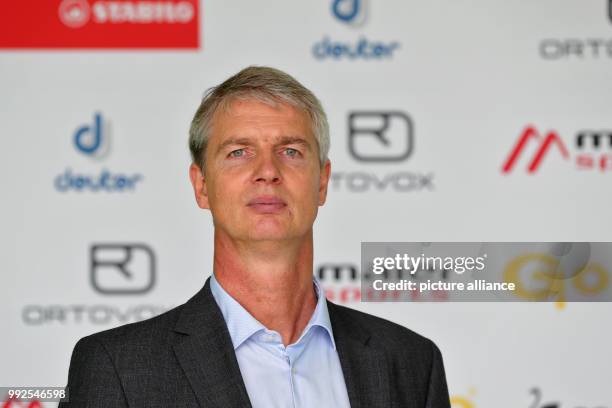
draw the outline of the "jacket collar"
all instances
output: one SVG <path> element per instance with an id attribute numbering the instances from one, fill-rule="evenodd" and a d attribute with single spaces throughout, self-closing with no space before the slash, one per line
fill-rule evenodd
<path id="1" fill-rule="evenodd" d="M 231 338 L 223 316 L 211 292 L 209 278 L 202 289 L 187 302 L 183 306 L 174 329 L 181 336 L 173 345 L 176 356 L 188 379 L 202 407 L 250 408 L 251 404 L 239 368 Z M 390 407 L 389 370 L 387 358 L 383 351 L 376 348 L 371 342 L 371 333 L 354 319 L 346 308 L 326 301 L 336 347 L 343 372 L 351 408 Z"/>
<path id="2" fill-rule="evenodd" d="M 213 274 L 210 278 L 210 289 L 215 300 L 220 309 L 232 340 L 233 348 L 236 350 L 239 346 L 256 333 L 265 330 L 267 328 L 252 315 L 236 300 L 228 293 L 224 289 Z M 302 331 L 299 342 L 313 326 L 318 326 L 324 329 L 329 341 L 331 347 L 336 348 L 330 319 L 327 304 L 323 290 L 315 277 L 313 277 L 313 284 L 317 298 L 316 306 L 309 321 Z"/>
<path id="3" fill-rule="evenodd" d="M 236 408 L 251 407 L 250 402 L 234 351 L 229 333 L 220 310 L 213 297 L 210 288 L 210 279 L 208 279 L 203 288 L 184 305 L 177 322 L 174 331 L 183 335 L 172 345 L 177 358 L 187 377 L 201 407 L 220 407 Z"/>
<path id="4" fill-rule="evenodd" d="M 353 408 L 388 407 L 392 405 L 390 399 L 390 388 L 389 367 L 387 357 L 383 350 L 378 348 L 373 344 L 371 332 L 356 321 L 353 316 L 357 312 L 327 301 L 331 322 L 336 340 L 337 350 L 343 372 L 351 407 Z"/>

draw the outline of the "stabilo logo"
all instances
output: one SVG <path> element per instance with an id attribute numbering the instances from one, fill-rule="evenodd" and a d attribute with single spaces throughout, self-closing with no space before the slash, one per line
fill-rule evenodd
<path id="1" fill-rule="evenodd" d="M 3 10 L 0 14 L 0 48 L 199 48 L 199 27 L 198 0 L 115 0 L 111 1 L 97 0 L 48 0 L 34 3 L 14 1 L 3 5 Z"/>
<path id="2" fill-rule="evenodd" d="M 59 17 L 62 23 L 69 27 L 76 28 L 81 27 L 87 23 L 90 17 L 90 8 L 88 2 L 85 0 L 63 0 L 60 4 L 58 12 L 59 13 Z"/>
<path id="3" fill-rule="evenodd" d="M 62 0 L 59 7 L 59 17 L 64 24 L 70 27 L 76 28 L 86 25 L 93 16 L 92 22 L 98 24 L 149 23 L 185 24 L 190 22 L 194 16 L 194 5 L 187 1 L 172 2 L 164 1 L 153 2 L 147 1 L 136 2 L 132 1 L 95 1 L 91 9 L 87 0 Z"/>
<path id="4" fill-rule="evenodd" d="M 514 147 L 511 151 L 502 168 L 502 173 L 510 173 L 526 148 L 529 143 L 533 141 L 539 144 L 538 148 L 531 160 L 527 168 L 528 173 L 535 173 L 539 168 L 543 160 L 552 148 L 556 148 L 561 154 L 564 159 L 569 159 L 569 153 L 563 141 L 555 131 L 550 131 L 544 136 L 540 135 L 534 127 L 528 126 L 520 136 Z"/>

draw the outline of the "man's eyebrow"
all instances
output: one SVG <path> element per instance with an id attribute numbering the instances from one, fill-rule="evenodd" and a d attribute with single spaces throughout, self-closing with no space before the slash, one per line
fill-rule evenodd
<path id="1" fill-rule="evenodd" d="M 309 149 L 311 148 L 311 144 L 305 139 L 301 137 L 289 136 L 282 136 L 279 140 L 277 144 L 279 145 L 298 144 L 303 146 Z"/>
<path id="2" fill-rule="evenodd" d="M 224 150 L 227 146 L 232 145 L 250 145 L 251 143 L 249 139 L 245 138 L 231 138 L 221 143 L 217 149 L 217 152 Z"/>
<path id="3" fill-rule="evenodd" d="M 274 144 L 278 145 L 299 144 L 310 150 L 312 145 L 305 139 L 301 137 L 297 136 L 281 136 Z M 234 145 L 242 145 L 249 146 L 253 144 L 249 138 L 230 138 L 219 145 L 217 149 L 217 153 L 223 151 L 227 146 Z"/>

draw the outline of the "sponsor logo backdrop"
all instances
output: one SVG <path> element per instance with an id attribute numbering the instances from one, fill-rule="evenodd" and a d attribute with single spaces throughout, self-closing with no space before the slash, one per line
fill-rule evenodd
<path id="1" fill-rule="evenodd" d="M 188 180 L 187 127 L 204 91 L 249 64 L 276 66 L 294 75 L 320 97 L 330 118 L 332 175 L 328 203 L 321 209 L 315 228 L 315 270 L 332 300 L 390 319 L 434 339 L 443 351 L 454 407 L 612 407 L 609 379 L 612 304 L 604 303 L 359 303 L 361 241 L 544 241 L 611 241 L 612 109 L 609 99 L 612 22 L 608 0 L 475 1 L 321 0 L 316 2 L 188 1 L 59 0 L 30 4 L 6 3 L 0 16 L 0 130 L 3 142 L 0 157 L 2 270 L 0 288 L 4 334 L 0 340 L 0 385 L 64 386 L 72 347 L 84 335 L 156 315 L 189 299 L 211 274 L 212 230 L 210 215 L 196 207 Z"/>

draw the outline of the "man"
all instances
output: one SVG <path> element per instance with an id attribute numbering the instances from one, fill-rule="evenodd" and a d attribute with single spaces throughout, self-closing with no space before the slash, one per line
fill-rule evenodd
<path id="1" fill-rule="evenodd" d="M 330 172 L 328 127 L 325 113 L 316 97 L 289 75 L 268 67 L 248 67 L 211 90 L 205 96 L 193 120 L 190 132 L 190 146 L 193 162 L 189 170 L 197 205 L 212 212 L 215 233 L 213 274 L 198 293 L 185 304 L 147 321 L 131 324 L 83 338 L 75 345 L 68 378 L 69 401 L 59 407 L 299 407 L 415 407 L 442 408 L 450 406 L 441 353 L 430 340 L 391 322 L 327 302 L 319 284 L 313 277 L 313 225 L 319 207 L 325 203 Z"/>

